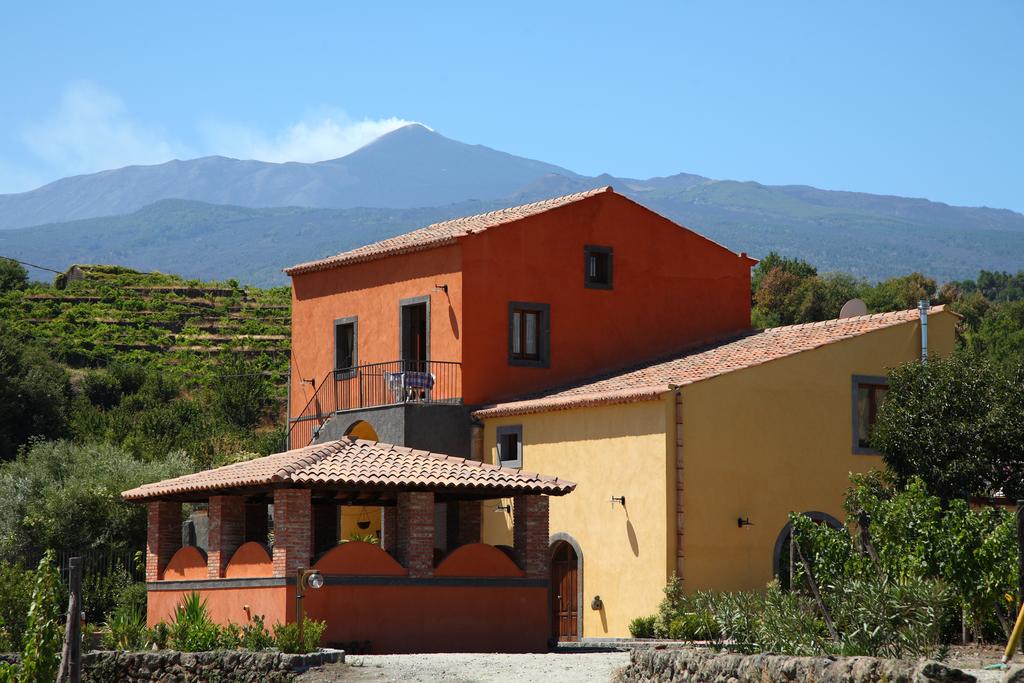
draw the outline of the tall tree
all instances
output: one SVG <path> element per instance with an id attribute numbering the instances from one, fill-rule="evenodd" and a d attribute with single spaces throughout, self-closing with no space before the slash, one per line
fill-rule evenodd
<path id="1" fill-rule="evenodd" d="M 945 499 L 1002 493 L 1012 498 L 1024 496 L 1024 391 L 1024 366 L 1002 367 L 981 356 L 960 352 L 948 358 L 934 358 L 926 364 L 914 362 L 899 367 L 890 374 L 888 392 L 871 435 L 871 444 L 884 454 L 885 461 L 903 483 L 919 475 L 930 491 Z"/>

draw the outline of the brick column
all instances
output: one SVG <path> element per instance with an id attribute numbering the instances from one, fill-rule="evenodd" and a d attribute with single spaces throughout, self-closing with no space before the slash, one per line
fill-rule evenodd
<path id="1" fill-rule="evenodd" d="M 398 510 L 397 505 L 382 507 L 382 526 L 381 533 L 382 537 L 381 541 L 383 549 L 392 555 L 397 557 L 398 550 L 397 537 L 397 530 Z"/>
<path id="2" fill-rule="evenodd" d="M 397 515 L 397 560 L 408 569 L 410 578 L 433 577 L 434 563 L 434 496 L 432 492 L 404 492 L 398 494 Z"/>
<path id="3" fill-rule="evenodd" d="M 311 557 L 311 492 L 307 489 L 277 489 L 274 493 L 274 509 L 273 513 L 274 529 L 273 564 L 274 576 L 292 577 L 299 567 L 308 567 Z"/>
<path id="4" fill-rule="evenodd" d="M 518 495 L 513 498 L 513 530 L 514 552 L 520 568 L 524 570 L 528 578 L 549 578 L 549 504 L 548 497 L 541 495 Z"/>
<path id="5" fill-rule="evenodd" d="M 180 547 L 182 528 L 182 512 L 180 503 L 168 502 L 149 502 L 148 508 L 147 550 L 146 555 L 146 581 L 157 581 L 162 579 L 163 571 L 173 555 Z"/>
<path id="6" fill-rule="evenodd" d="M 481 509 L 482 503 L 479 501 L 458 501 L 458 533 L 456 541 L 459 546 L 474 543 L 479 543 L 481 539 Z"/>
<path id="7" fill-rule="evenodd" d="M 227 564 L 235 552 L 244 541 L 245 525 L 245 502 L 243 496 L 212 496 L 209 500 L 207 563 L 209 578 L 221 578 Z"/>

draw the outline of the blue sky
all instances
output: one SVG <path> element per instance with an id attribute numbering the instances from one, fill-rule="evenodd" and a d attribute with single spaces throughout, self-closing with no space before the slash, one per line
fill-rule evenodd
<path id="1" fill-rule="evenodd" d="M 339 156 L 404 121 L 421 121 L 449 137 L 555 163 L 582 173 L 644 177 L 689 172 L 715 177 L 924 197 L 950 203 L 1024 209 L 1024 3 L 1015 0 L 980 2 L 616 2 L 477 2 L 465 3 L 216 3 L 168 2 L 78 3 L 9 2 L 0 7 L 0 193 L 26 190 L 65 175 L 212 154 L 270 160 L 315 160 Z"/>

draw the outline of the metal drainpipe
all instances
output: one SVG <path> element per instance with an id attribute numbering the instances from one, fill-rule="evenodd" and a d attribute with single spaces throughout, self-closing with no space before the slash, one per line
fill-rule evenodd
<path id="1" fill-rule="evenodd" d="M 926 365 L 928 358 L 928 312 L 930 307 L 928 301 L 922 299 L 919 301 L 918 308 L 920 317 L 921 331 L 921 362 Z"/>

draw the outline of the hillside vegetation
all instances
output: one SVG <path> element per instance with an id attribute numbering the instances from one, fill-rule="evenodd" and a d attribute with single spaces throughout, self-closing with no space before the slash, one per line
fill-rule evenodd
<path id="1" fill-rule="evenodd" d="M 0 458 L 10 459 L 29 437 L 36 436 L 115 443 L 143 460 L 162 460 L 172 451 L 179 451 L 198 466 L 223 461 L 241 451 L 272 452 L 281 444 L 290 332 L 290 291 L 286 288 L 265 290 L 240 287 L 237 282 L 202 282 L 159 273 L 142 273 L 118 266 L 77 266 L 55 279 L 54 285 L 20 283 L 0 293 L 1 373 L 10 389 L 4 419 L 0 419 Z"/>

